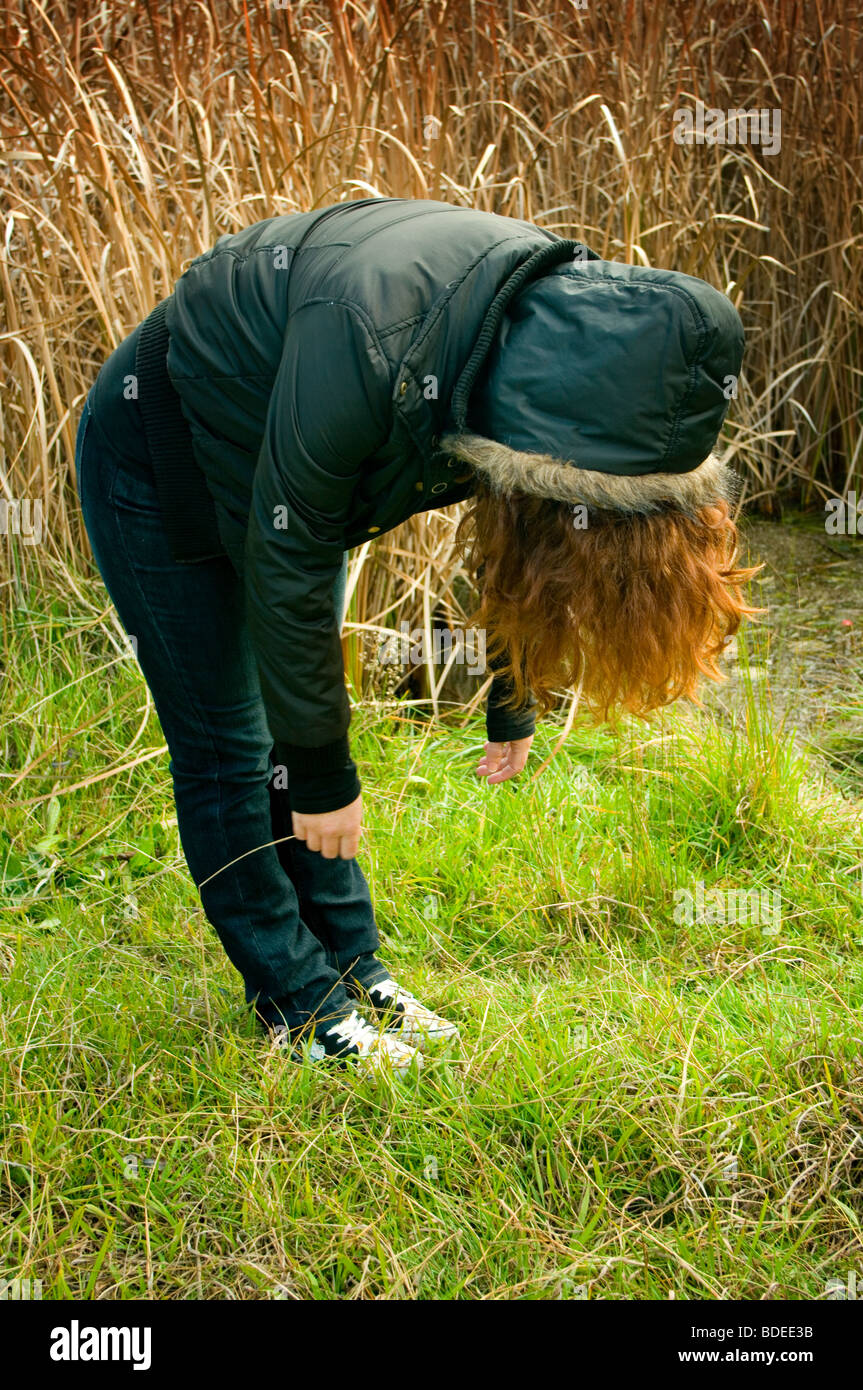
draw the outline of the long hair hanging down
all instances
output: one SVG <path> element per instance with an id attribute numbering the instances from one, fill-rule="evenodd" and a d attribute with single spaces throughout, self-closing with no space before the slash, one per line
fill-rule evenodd
<path id="1" fill-rule="evenodd" d="M 699 507 L 691 516 L 673 507 L 647 514 L 589 510 L 586 529 L 575 527 L 572 506 L 517 492 L 501 493 L 480 477 L 472 503 L 459 522 L 456 539 L 462 557 L 481 594 L 481 605 L 470 619 L 487 631 L 487 657 L 504 657 L 503 673 L 512 681 L 511 705 L 521 705 L 532 689 L 541 715 L 553 709 L 557 692 L 582 682 L 582 702 L 597 722 L 615 722 L 623 710 L 641 717 L 684 696 L 696 700 L 700 679 L 723 680 L 716 661 L 744 618 L 761 611 L 746 604 L 741 589 L 762 567 L 736 568 L 738 533 L 726 500 Z"/>

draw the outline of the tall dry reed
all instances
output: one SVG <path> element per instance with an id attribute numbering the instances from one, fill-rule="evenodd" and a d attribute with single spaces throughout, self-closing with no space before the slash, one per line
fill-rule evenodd
<path id="1" fill-rule="evenodd" d="M 0 19 L 0 139 L 5 170 L 0 251 L 3 496 L 42 499 L 47 534 L 39 547 L 12 537 L 0 547 L 3 594 L 23 602 L 30 586 L 72 581 L 87 548 L 74 495 L 72 464 L 76 416 L 101 361 L 171 286 L 185 264 L 221 234 L 270 215 L 370 194 L 439 198 L 520 217 L 588 241 L 603 257 L 680 268 L 729 292 L 749 330 L 745 369 L 724 440 L 757 505 L 774 511 L 787 493 L 815 502 L 861 481 L 861 29 L 860 9 L 844 0 L 680 3 L 579 4 L 561 0 L 495 4 L 480 0 L 300 1 L 284 6 L 226 0 L 142 4 L 100 0 L 10 0 Z M 423 621 L 452 594 L 453 517 L 428 513 L 353 558 L 356 629 Z M 772 156 L 756 145 L 676 144 L 673 113 L 698 99 L 709 107 L 780 110 L 782 147 Z M 361 678 L 362 646 L 355 641 L 348 656 Z"/>

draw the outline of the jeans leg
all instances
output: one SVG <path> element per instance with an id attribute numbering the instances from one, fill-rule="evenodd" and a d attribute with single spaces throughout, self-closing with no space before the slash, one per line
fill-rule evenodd
<path id="1" fill-rule="evenodd" d="M 310 928 L 329 948 L 331 962 L 341 971 L 358 955 L 379 949 L 380 943 L 368 884 L 357 860 L 325 859 L 320 853 L 309 850 L 303 840 L 287 839 L 279 847 L 280 859 L 295 888 L 303 917 Z M 289 787 L 274 786 L 271 781 L 270 793 L 274 831 L 279 838 L 292 835 Z"/>
<path id="2" fill-rule="evenodd" d="M 294 885 L 303 919 L 327 950 L 330 964 L 341 973 L 361 954 L 376 951 L 380 945 L 368 884 L 356 860 L 326 860 L 319 853 L 309 850 L 304 841 L 293 839 L 289 787 L 284 784 L 286 775 L 282 769 L 282 775 L 270 779 L 269 790 L 274 837 L 282 842 L 277 846 L 280 862 Z M 344 613 L 348 558 L 347 551 L 334 588 L 337 611 Z"/>
<path id="3" fill-rule="evenodd" d="M 227 557 L 184 566 L 174 562 L 165 536 L 155 486 L 125 472 L 86 414 L 79 429 L 77 463 L 82 511 L 98 568 L 127 632 L 137 638 L 138 661 L 152 694 L 168 748 L 180 840 L 206 915 L 250 991 L 295 1003 L 302 1022 L 318 1005 L 325 1014 L 347 1007 L 347 996 L 323 946 L 301 917 L 295 886 L 283 870 L 275 847 L 268 787 L 271 742 L 245 619 L 242 584 Z"/>

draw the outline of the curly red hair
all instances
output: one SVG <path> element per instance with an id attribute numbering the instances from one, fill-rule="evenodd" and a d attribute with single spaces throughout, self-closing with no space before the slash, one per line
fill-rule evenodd
<path id="1" fill-rule="evenodd" d="M 487 631 L 487 658 L 503 658 L 502 672 L 512 683 L 511 705 L 522 705 L 532 689 L 540 715 L 553 709 L 558 691 L 581 684 L 581 699 L 596 721 L 614 722 L 623 710 L 641 717 L 684 696 L 696 700 L 700 679 L 722 680 L 716 661 L 744 618 L 762 611 L 746 604 L 741 589 L 762 567 L 737 568 L 738 532 L 726 500 L 702 507 L 692 516 L 674 508 L 643 514 L 589 510 L 587 528 L 577 529 L 570 505 L 518 493 L 500 494 L 480 479 L 470 506 L 459 522 L 456 539 L 467 569 L 481 592 L 481 604 L 470 620 Z"/>

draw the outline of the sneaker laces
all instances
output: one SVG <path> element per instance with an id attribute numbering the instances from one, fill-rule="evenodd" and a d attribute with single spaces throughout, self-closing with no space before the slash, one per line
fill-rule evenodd
<path id="1" fill-rule="evenodd" d="M 369 992 L 379 995 L 385 1001 L 391 999 L 396 1003 L 409 1001 L 415 1004 L 419 1004 L 418 1000 L 408 991 L 394 980 L 389 978 L 372 986 Z"/>
<path id="2" fill-rule="evenodd" d="M 384 1002 L 391 1000 L 394 1006 L 402 1006 L 405 1017 L 421 1025 L 436 1025 L 442 1022 L 439 1016 L 432 1010 L 422 1003 L 409 991 L 391 978 L 373 987 L 374 993 L 380 996 Z"/>
<path id="3" fill-rule="evenodd" d="M 361 1055 L 365 1055 L 371 1050 L 372 1040 L 377 1041 L 377 1033 L 366 1020 L 354 1010 L 347 1017 L 338 1021 L 324 1032 L 327 1037 L 333 1036 L 348 1045 L 356 1046 Z"/>

